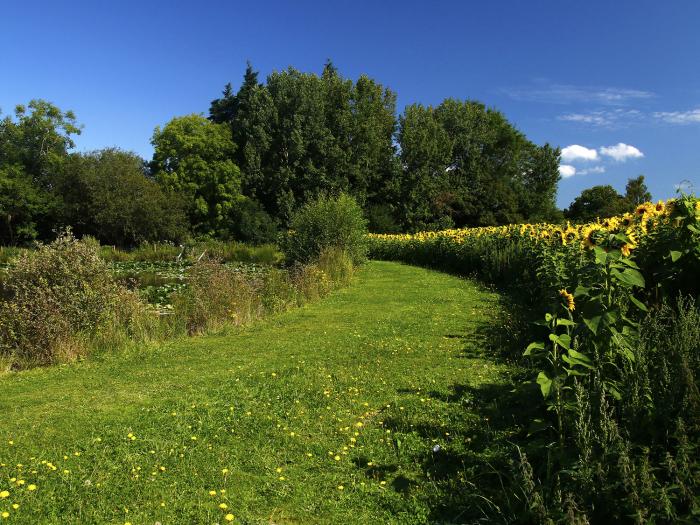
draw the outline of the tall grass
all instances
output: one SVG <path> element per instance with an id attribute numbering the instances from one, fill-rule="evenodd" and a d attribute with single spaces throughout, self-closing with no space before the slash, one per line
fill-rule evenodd
<path id="1" fill-rule="evenodd" d="M 0 369 L 19 369 L 68 361 L 98 351 L 112 351 L 131 346 L 218 330 L 228 325 L 242 325 L 263 317 L 322 297 L 338 286 L 347 285 L 352 274 L 350 259 L 342 250 L 325 250 L 317 260 L 286 270 L 274 268 L 267 272 L 246 273 L 212 258 L 218 255 L 230 258 L 243 256 L 268 260 L 276 259 L 278 254 L 272 247 L 252 248 L 212 243 L 205 248 L 212 251 L 211 257 L 198 257 L 186 271 L 187 286 L 174 294 L 173 308 L 164 315 L 147 304 L 115 278 L 104 258 L 105 249 L 91 239 L 77 240 L 66 233 L 52 243 L 21 252 L 8 269 L 5 279 L 0 284 Z M 160 256 L 173 252 L 172 248 L 157 245 L 138 252 L 138 256 L 151 252 Z M 113 251 L 119 258 L 124 252 Z"/>

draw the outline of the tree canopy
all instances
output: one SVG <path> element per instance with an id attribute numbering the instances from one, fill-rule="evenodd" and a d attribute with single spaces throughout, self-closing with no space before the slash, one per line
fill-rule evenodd
<path id="1" fill-rule="evenodd" d="M 0 121 L 0 243 L 13 244 L 51 238 L 55 229 L 70 225 L 76 233 L 93 235 L 108 243 L 129 245 L 155 239 L 178 240 L 190 235 L 264 242 L 275 240 L 279 228 L 286 228 L 298 209 L 321 196 L 346 194 L 357 200 L 372 231 L 399 231 L 559 219 L 555 203 L 558 180 L 559 149 L 533 143 L 500 112 L 477 101 L 447 99 L 435 107 L 412 103 L 397 115 L 396 93 L 365 74 L 354 80 L 344 77 L 329 60 L 320 74 L 302 72 L 292 67 L 271 73 L 263 80 L 249 63 L 238 89 L 228 82 L 220 97 L 211 101 L 209 115 L 194 114 L 175 117 L 152 133 L 153 157 L 148 163 L 131 153 L 112 148 L 89 153 L 71 153 L 74 138 L 82 129 L 74 114 L 43 100 L 33 100 Z M 643 178 L 627 186 L 627 202 L 636 202 L 647 196 Z"/>

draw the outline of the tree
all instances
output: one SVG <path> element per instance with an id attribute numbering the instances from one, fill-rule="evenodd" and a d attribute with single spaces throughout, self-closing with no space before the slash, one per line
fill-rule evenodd
<path id="1" fill-rule="evenodd" d="M 229 125 L 231 132 L 231 136 L 236 147 L 231 159 L 240 167 L 242 174 L 242 190 L 245 195 L 256 198 L 265 185 L 263 166 L 271 144 L 271 129 L 274 124 L 275 113 L 269 91 L 258 82 L 258 74 L 248 62 L 241 87 L 235 95 L 229 82 L 225 87 L 222 98 L 212 101 L 209 119 L 216 123 Z"/>
<path id="2" fill-rule="evenodd" d="M 210 118 L 213 122 L 229 124 L 237 148 L 232 158 L 242 169 L 242 193 L 260 202 L 268 213 L 285 225 L 294 210 L 310 199 L 322 194 L 348 192 L 366 207 L 386 201 L 398 172 L 393 136 L 396 128 L 395 94 L 365 76 L 361 76 L 356 83 L 342 77 L 329 60 L 320 76 L 301 72 L 293 68 L 270 74 L 263 86 L 249 63 L 241 86 L 236 95 L 228 84 L 222 97 L 211 102 Z"/>
<path id="3" fill-rule="evenodd" d="M 436 209 L 438 205 L 448 216 L 450 211 L 443 208 L 453 201 L 452 195 L 442 200 L 436 199 L 441 188 L 447 188 L 450 163 L 452 156 L 452 142 L 446 131 L 435 118 L 433 108 L 415 104 L 407 107 L 399 121 L 398 141 L 400 145 L 400 157 L 403 168 L 398 186 L 399 198 L 398 203 L 399 213 L 405 225 L 411 229 L 428 229 L 439 213 Z"/>
<path id="4" fill-rule="evenodd" d="M 88 153 L 72 154 L 65 164 L 63 172 L 55 188 L 62 200 L 63 222 L 71 226 L 77 235 L 93 235 L 103 243 L 127 247 L 135 246 L 145 241 L 168 241 L 179 242 L 187 236 L 188 225 L 183 201 L 180 197 L 163 189 L 151 178 L 147 177 L 144 160 L 133 153 L 111 148 Z"/>
<path id="5" fill-rule="evenodd" d="M 571 204 L 569 208 L 565 213 L 566 218 L 579 222 L 588 222 L 593 221 L 598 218 L 605 218 L 610 217 L 624 213 L 628 208 L 628 204 L 625 198 L 621 195 L 610 185 L 599 185 L 588 189 L 584 189 L 581 193 Z"/>
<path id="6" fill-rule="evenodd" d="M 33 182 L 31 177 L 25 173 L 21 167 L 17 165 L 0 167 L 0 245 L 16 245 L 27 244 L 38 236 L 37 221 L 47 209 L 47 196 L 45 192 L 40 191 Z"/>
<path id="7" fill-rule="evenodd" d="M 228 231 L 230 213 L 242 199 L 241 190 L 241 176 L 239 168 L 231 159 L 235 149 L 229 129 L 226 125 L 213 123 L 200 115 L 195 114 L 172 119 L 163 129 L 157 127 L 151 140 L 155 149 L 151 167 L 157 181 L 168 191 L 172 191 L 182 194 L 187 200 L 191 224 L 196 233 L 211 236 Z"/>
<path id="8" fill-rule="evenodd" d="M 74 114 L 70 111 L 64 112 L 49 102 L 35 98 L 27 106 L 21 105 L 16 106 L 14 122 L 9 116 L 0 122 L 0 165 L 21 165 L 24 171 L 32 177 L 35 183 L 44 188 L 50 187 L 52 175 L 57 173 L 69 150 L 75 146 L 71 136 L 81 134 L 81 127 L 77 122 Z"/>
<path id="9" fill-rule="evenodd" d="M 652 196 L 645 183 L 645 175 L 639 175 L 638 177 L 629 179 L 626 185 L 625 196 L 632 209 L 643 203 L 652 201 Z"/>
<path id="10" fill-rule="evenodd" d="M 46 239 L 51 236 L 55 227 L 59 204 L 54 197 L 53 186 L 70 149 L 74 147 L 72 136 L 80 133 L 82 127 L 77 124 L 75 116 L 71 111 L 64 112 L 49 102 L 42 100 L 31 100 L 27 106 L 19 105 L 15 107 L 14 118 L 7 116 L 0 121 L 0 212 L 5 231 L 0 235 L 0 241 L 6 243 L 26 243 L 38 237 Z"/>
<path id="11" fill-rule="evenodd" d="M 541 147 L 534 144 L 510 124 L 500 112 L 488 108 L 479 102 L 447 99 L 437 107 L 409 106 L 401 118 L 398 136 L 404 172 L 401 185 L 406 226 L 411 229 L 454 224 L 461 226 L 491 225 L 519 222 L 526 219 L 550 217 L 555 213 L 555 198 L 558 179 L 559 150 L 546 145 Z"/>

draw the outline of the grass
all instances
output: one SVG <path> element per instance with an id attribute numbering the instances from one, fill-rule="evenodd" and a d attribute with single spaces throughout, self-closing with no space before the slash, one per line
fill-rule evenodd
<path id="1" fill-rule="evenodd" d="M 500 315 L 499 297 L 468 280 L 389 262 L 371 262 L 360 272 L 353 285 L 318 302 L 227 333 L 178 341 L 160 347 L 117 355 L 101 355 L 80 363 L 0 376 L 0 512 L 9 512 L 8 523 L 226 523 L 227 513 L 234 516 L 233 523 L 393 523 L 458 522 L 490 512 L 489 503 L 470 494 L 470 486 L 494 481 L 477 466 L 504 459 L 495 443 L 508 434 L 488 417 L 508 381 L 507 367 L 488 355 L 488 330 Z"/>

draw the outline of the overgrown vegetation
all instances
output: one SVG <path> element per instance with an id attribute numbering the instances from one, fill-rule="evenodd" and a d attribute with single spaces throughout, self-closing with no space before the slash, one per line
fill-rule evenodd
<path id="1" fill-rule="evenodd" d="M 418 234 L 372 237 L 372 255 L 378 257 L 424 264 L 472 274 L 492 284 L 523 288 L 530 308 L 539 308 L 544 318 L 532 335 L 538 340 L 528 346 L 524 356 L 534 370 L 532 383 L 541 391 L 544 411 L 527 427 L 529 437 L 522 436 L 521 475 L 508 490 L 524 505 L 515 513 L 517 522 L 601 523 L 605 520 L 664 523 L 692 522 L 700 512 L 699 499 L 700 465 L 691 453 L 700 445 L 698 397 L 700 346 L 696 334 L 700 313 L 693 300 L 700 291 L 696 277 L 700 272 L 700 200 L 688 196 L 666 202 L 638 205 L 635 213 L 578 226 L 527 225 Z"/>
<path id="2" fill-rule="evenodd" d="M 269 267 L 264 271 L 242 271 L 236 266 L 222 264 L 221 259 L 242 253 L 277 262 L 279 254 L 270 247 L 245 251 L 241 246 L 210 242 L 196 260 L 169 263 L 177 267 L 178 278 L 161 280 L 155 271 L 146 286 L 133 286 L 134 268 L 114 271 L 101 256 L 106 250 L 91 238 L 77 240 L 67 232 L 51 243 L 32 250 L 22 250 L 12 261 L 0 282 L 0 358 L 4 369 L 29 367 L 69 361 L 98 350 L 111 351 L 127 346 L 220 329 L 228 324 L 243 324 L 262 317 L 322 297 L 338 286 L 347 284 L 352 273 L 352 259 L 341 249 L 325 249 L 291 271 Z M 156 246 L 151 261 L 160 261 L 166 254 L 170 259 L 175 249 Z M 163 295 L 148 296 L 159 290 L 163 283 L 177 282 L 176 286 L 166 286 Z M 142 254 L 124 256 L 144 259 Z M 107 250 L 113 256 L 124 252 Z"/>

